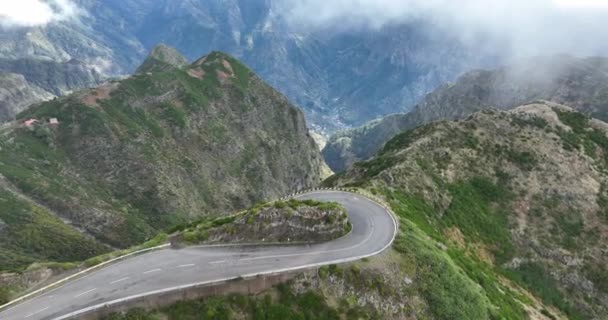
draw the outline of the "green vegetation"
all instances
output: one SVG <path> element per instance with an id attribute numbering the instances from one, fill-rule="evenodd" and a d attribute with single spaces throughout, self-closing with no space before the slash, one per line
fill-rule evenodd
<path id="1" fill-rule="evenodd" d="M 597 129 L 589 127 L 590 118 L 578 112 L 565 111 L 557 109 L 554 110 L 558 115 L 561 122 L 570 127 L 572 131 L 567 131 L 560 129 L 556 132 L 561 137 L 565 150 L 578 150 L 582 145 L 584 152 L 599 162 L 598 164 L 604 166 L 608 165 L 608 158 L 605 156 L 608 155 L 608 138 L 605 133 Z M 598 147 L 602 152 L 601 154 L 597 154 Z"/>
<path id="2" fill-rule="evenodd" d="M 391 152 L 405 149 L 410 146 L 413 142 L 417 140 L 421 137 L 432 133 L 435 129 L 435 125 L 429 124 L 413 130 L 408 130 L 395 136 L 386 143 L 383 148 L 378 154 L 380 156 Z"/>
<path id="3" fill-rule="evenodd" d="M 496 204 L 509 200 L 509 193 L 487 179 L 479 177 L 468 182 L 455 184 L 449 187 L 454 196 L 452 204 L 441 220 L 435 210 L 421 199 L 396 191 L 387 193 L 386 197 L 390 202 L 394 212 L 401 217 L 401 229 L 394 246 L 410 264 L 414 263 L 420 283 L 417 284 L 427 300 L 434 315 L 439 319 L 526 319 L 526 314 L 521 304 L 527 300 L 503 284 L 493 267 L 472 257 L 461 250 L 450 249 L 447 254 L 438 249 L 434 241 L 446 241 L 441 230 L 454 226 L 458 227 L 465 235 L 469 242 L 487 241 L 494 244 L 497 255 L 506 257 L 512 250 L 512 244 L 505 225 L 505 218 L 495 211 Z M 476 284 L 481 285 L 481 292 Z M 466 276 L 461 275 L 463 270 Z"/>
<path id="4" fill-rule="evenodd" d="M 0 305 L 2 305 L 10 301 L 11 299 L 10 293 L 7 287 L 0 287 Z"/>
<path id="5" fill-rule="evenodd" d="M 252 74 L 250 70 L 243 64 L 235 59 L 229 57 L 227 60 L 232 67 L 236 77 L 238 87 L 242 90 L 247 90 L 248 88 L 250 79 Z"/>
<path id="6" fill-rule="evenodd" d="M 608 285 L 600 243 L 606 237 L 594 216 L 596 203 L 589 202 L 597 199 L 599 221 L 608 222 L 608 192 L 603 184 L 607 170 L 608 140 L 604 129 L 594 127 L 587 116 L 556 107 L 552 109 L 569 129 L 554 124 L 551 117 L 544 119 L 536 112 L 497 112 L 474 116 L 464 121 L 431 124 L 427 134 L 417 136 L 418 129 L 402 133 L 386 144 L 382 152 L 369 161 L 356 164 L 349 170 L 334 176 L 324 182 L 326 186 L 353 186 L 365 188 L 375 195 L 383 196 L 402 219 L 401 231 L 394 246 L 403 259 L 400 269 L 416 275 L 415 292 L 422 293 L 436 319 L 476 318 L 505 319 L 526 319 L 530 307 L 552 320 L 562 316 L 546 306 L 553 306 L 570 319 L 588 319 L 604 315 L 606 310 L 599 293 L 591 293 L 586 284 L 588 279 L 599 292 L 606 292 Z M 478 285 L 487 310 L 468 310 L 463 306 L 454 305 L 451 298 L 459 294 L 441 286 L 467 288 L 467 283 Z M 579 196 L 580 190 L 589 190 L 589 180 L 576 181 L 576 176 L 589 177 L 602 185 L 597 198 Z M 433 272 L 422 277 L 415 255 L 425 253 L 423 242 L 427 249 L 425 258 Z M 581 259 L 582 264 L 562 269 L 563 260 L 572 258 Z M 558 280 L 574 273 L 582 277 L 568 284 Z M 451 277 L 450 265 L 465 278 Z M 418 242 L 414 239 L 403 240 L 406 235 L 421 234 Z M 456 309 L 465 311 L 469 316 L 449 313 Z M 562 172 L 554 168 L 566 168 L 574 171 Z M 537 296 L 538 300 L 530 299 L 529 295 Z"/>
<path id="7" fill-rule="evenodd" d="M 166 243 L 168 239 L 168 234 L 162 233 L 152 239 L 147 241 L 140 245 L 135 246 L 127 249 L 121 250 L 117 250 L 101 255 L 90 258 L 83 262 L 86 267 L 91 267 L 98 264 L 102 263 L 115 258 L 135 252 L 141 250 L 156 247 Z"/>
<path id="8" fill-rule="evenodd" d="M 174 125 L 178 127 L 183 128 L 186 126 L 187 120 L 187 116 L 185 112 L 170 104 L 167 104 L 163 106 L 165 107 L 164 115 L 168 121 L 169 121 Z"/>
<path id="9" fill-rule="evenodd" d="M 545 119 L 535 115 L 531 115 L 527 117 L 524 117 L 520 115 L 513 115 L 511 118 L 511 123 L 520 127 L 524 127 L 529 126 L 541 129 L 543 129 L 547 128 L 549 124 L 548 123 Z"/>
<path id="10" fill-rule="evenodd" d="M 554 109 L 558 116 L 561 122 L 570 127 L 571 127 L 572 131 L 578 134 L 584 133 L 586 130 L 589 121 L 589 117 L 581 113 L 577 112 L 566 111 L 557 109 Z"/>
<path id="11" fill-rule="evenodd" d="M 536 166 L 538 162 L 533 153 L 528 151 L 519 152 L 509 149 L 506 154 L 506 158 L 510 161 L 517 165 L 523 170 L 527 171 L 531 171 Z"/>
<path id="12" fill-rule="evenodd" d="M 387 194 L 387 198 L 396 212 L 413 222 L 428 235 L 436 239 L 443 239 L 443 235 L 439 231 L 452 227 L 456 227 L 466 236 L 468 241 L 485 243 L 489 245 L 492 251 L 500 261 L 506 261 L 513 253 L 512 242 L 508 231 L 507 216 L 500 208 L 513 197 L 503 185 L 495 183 L 484 177 L 475 177 L 468 181 L 456 183 L 446 187 L 452 197 L 452 201 L 443 216 L 437 215 L 436 210 L 422 199 L 398 191 L 394 191 Z"/>
<path id="13" fill-rule="evenodd" d="M 532 302 L 525 296 L 516 292 L 509 286 L 504 284 L 504 282 L 494 268 L 485 262 L 480 261 L 472 255 L 468 254 L 462 250 L 451 248 L 448 252 L 453 261 L 464 270 L 468 278 L 481 286 L 485 294 L 492 304 L 490 311 L 490 319 L 527 319 L 527 315 L 521 303 L 528 304 Z"/>
<path id="14" fill-rule="evenodd" d="M 597 201 L 597 203 L 600 208 L 600 217 L 604 219 L 605 222 L 608 222 L 608 187 L 604 182 L 601 186 L 598 196 Z"/>
<path id="15" fill-rule="evenodd" d="M 389 283 L 386 282 L 381 274 L 367 273 L 363 276 L 360 266 L 356 264 L 350 265 L 344 268 L 332 263 L 331 265 L 320 267 L 318 271 L 319 277 L 323 280 L 327 279 L 329 275 L 338 277 L 345 281 L 348 285 L 352 286 L 357 290 L 370 294 L 376 291 L 381 297 L 388 298 L 396 294 L 394 287 Z M 350 305 L 356 305 L 356 303 L 347 303 Z"/>
<path id="16" fill-rule="evenodd" d="M 587 317 L 583 316 L 580 311 L 573 307 L 565 298 L 557 287 L 556 282 L 545 270 L 542 266 L 534 263 L 526 263 L 511 271 L 506 271 L 505 274 L 510 278 L 516 281 L 521 285 L 529 289 L 542 299 L 545 303 L 556 306 L 567 314 L 569 318 L 574 320 L 581 319 L 587 319 Z"/>
<path id="17" fill-rule="evenodd" d="M 258 204 L 249 209 L 230 216 L 218 217 L 204 217 L 192 222 L 174 227 L 169 230 L 169 233 L 173 233 L 180 232 L 182 240 L 186 243 L 191 244 L 198 244 L 206 241 L 209 237 L 210 233 L 222 231 L 226 233 L 233 234 L 237 233 L 243 222 L 247 225 L 246 229 L 252 229 L 251 225 L 255 223 L 267 225 L 268 221 L 259 219 L 259 214 L 265 210 L 273 208 L 282 210 L 287 218 L 291 218 L 296 210 L 306 207 L 317 208 L 324 211 L 337 210 L 341 210 L 343 214 L 340 219 L 346 219 L 346 214 L 345 209 L 337 203 L 317 201 L 312 199 L 302 200 L 290 199 L 286 201 L 278 201 Z M 336 220 L 336 215 L 328 215 L 327 222 L 333 224 Z M 350 231 L 351 225 L 347 222 L 345 233 Z M 251 239 L 250 241 L 254 242 L 260 240 Z M 266 230 L 268 233 L 272 230 Z"/>
<path id="18" fill-rule="evenodd" d="M 0 219 L 3 223 L 0 234 L 0 270 L 21 271 L 30 264 L 35 262 L 54 261 L 66 262 L 83 260 L 93 255 L 108 251 L 106 247 L 85 237 L 75 230 L 69 227 L 45 209 L 18 198 L 13 194 L 5 190 L 0 190 L 0 202 L 2 209 L 0 213 Z"/>
<path id="19" fill-rule="evenodd" d="M 376 176 L 386 169 L 391 167 L 395 165 L 399 160 L 393 155 L 385 154 L 368 161 L 355 163 L 355 166 L 364 169 L 367 178 L 372 178 Z M 349 185 L 354 187 L 362 185 L 360 184 Z"/>
<path id="20" fill-rule="evenodd" d="M 57 261 L 79 261 L 107 252 L 109 247 L 129 248 L 152 238 L 162 231 L 181 228 L 189 222 L 203 216 L 218 216 L 244 209 L 256 202 L 287 193 L 295 181 L 309 187 L 318 177 L 318 151 L 299 130 L 304 127 L 302 114 L 239 62 L 223 53 L 215 52 L 199 63 L 188 65 L 174 52 L 165 47 L 152 54 L 157 61 L 149 61 L 153 68 L 127 78 L 36 105 L 17 116 L 20 120 L 35 118 L 41 121 L 32 127 L 14 126 L 6 129 L 0 139 L 0 173 L 5 190 L 11 190 L 27 208 L 6 205 L 11 209 L 0 212 L 0 237 L 8 238 L 0 246 L 0 270 L 22 270 L 34 262 Z M 260 192 L 268 183 L 273 185 L 272 194 Z M 49 118 L 58 118 L 59 125 L 48 125 Z M 82 236 L 77 228 L 92 236 L 95 240 Z M 27 231 L 15 235 L 18 227 Z M 205 238 L 203 232 L 195 237 Z M 245 116 L 252 121 L 243 122 Z"/>
<path id="21" fill-rule="evenodd" d="M 301 294 L 296 294 L 292 292 L 288 285 L 280 285 L 276 289 L 277 293 L 275 298 L 269 294 L 258 296 L 232 295 L 216 297 L 195 301 L 182 301 L 168 307 L 149 312 L 141 310 L 133 310 L 125 314 L 118 314 L 110 315 L 106 320 L 154 320 L 158 319 L 179 320 L 199 319 L 220 320 L 242 319 L 259 320 L 282 320 L 286 319 L 303 320 L 338 320 L 346 317 L 350 319 L 375 319 L 373 311 L 354 306 L 342 305 L 336 308 L 328 305 L 325 299 L 320 293 L 310 290 Z"/>
<path id="22" fill-rule="evenodd" d="M 415 266 L 417 281 L 416 285 L 428 303 L 430 310 L 437 319 L 488 319 L 491 307 L 490 302 L 481 289 L 470 279 L 463 274 L 461 270 L 450 258 L 447 254 L 443 252 L 427 238 L 426 234 L 406 219 L 401 219 L 401 229 L 393 247 L 402 254 L 405 261 Z"/>
<path id="23" fill-rule="evenodd" d="M 319 201 L 312 199 L 298 200 L 294 199 L 290 199 L 285 202 L 280 201 L 274 202 L 274 206 L 278 208 L 281 207 L 287 206 L 295 210 L 302 206 L 315 207 L 321 210 L 326 210 L 343 209 L 341 205 L 337 203 L 333 202 L 327 202 Z"/>
<path id="24" fill-rule="evenodd" d="M 507 189 L 502 185 L 496 184 L 484 177 L 474 177 L 470 181 L 458 183 L 448 188 L 453 197 L 452 201 L 445 213 L 443 223 L 447 226 L 456 226 L 471 241 L 484 243 L 488 245 L 500 263 L 507 261 L 513 254 L 513 246 L 508 227 L 507 213 L 500 210 L 512 197 Z"/>
<path id="25" fill-rule="evenodd" d="M 589 280 L 593 282 L 597 289 L 604 293 L 608 293 L 608 274 L 604 268 L 602 268 L 600 264 L 588 264 L 584 266 L 583 270 L 586 276 Z"/>

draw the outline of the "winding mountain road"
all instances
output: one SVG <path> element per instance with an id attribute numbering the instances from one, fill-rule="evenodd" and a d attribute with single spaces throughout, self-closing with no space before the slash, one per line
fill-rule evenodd
<path id="1" fill-rule="evenodd" d="M 15 320 L 60 319 L 77 318 L 79 313 L 100 305 L 192 285 L 260 274 L 297 270 L 322 265 L 351 261 L 377 254 L 386 249 L 393 241 L 397 230 L 396 223 L 391 214 L 383 207 L 363 196 L 347 192 L 333 191 L 314 191 L 295 197 L 299 199 L 312 199 L 337 202 L 346 207 L 353 228 L 351 233 L 341 238 L 326 243 L 309 245 L 203 247 L 190 247 L 183 249 L 163 249 L 132 257 L 107 266 L 38 296 L 0 311 L 0 320 Z"/>

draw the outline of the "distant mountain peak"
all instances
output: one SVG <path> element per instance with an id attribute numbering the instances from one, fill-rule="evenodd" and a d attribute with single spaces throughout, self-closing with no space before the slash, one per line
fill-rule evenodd
<path id="1" fill-rule="evenodd" d="M 175 49 L 164 44 L 159 44 L 153 48 L 148 56 L 136 71 L 136 73 L 142 73 L 160 71 L 168 71 L 172 69 L 179 69 L 189 64 L 188 60 L 180 53 Z"/>

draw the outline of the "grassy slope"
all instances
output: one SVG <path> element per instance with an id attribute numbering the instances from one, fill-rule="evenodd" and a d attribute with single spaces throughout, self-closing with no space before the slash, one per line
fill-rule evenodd
<path id="1" fill-rule="evenodd" d="M 430 125 L 399 135 L 390 141 L 376 158 L 356 165 L 350 172 L 333 177 L 326 183 L 363 187 L 386 198 L 411 229 L 399 237 L 409 236 L 413 230 L 427 234 L 429 242 L 438 241 L 447 245 L 443 261 L 463 271 L 467 278 L 481 285 L 483 298 L 489 303 L 488 314 L 494 319 L 522 319 L 528 317 L 523 306 L 535 303 L 520 290 L 510 290 L 518 284 L 542 300 L 544 304 L 556 307 L 570 319 L 585 319 L 602 313 L 605 307 L 600 302 L 606 291 L 605 265 L 594 254 L 588 255 L 586 251 L 599 249 L 605 221 L 603 188 L 597 196 L 599 207 L 595 209 L 595 194 L 585 193 L 584 185 L 579 186 L 582 177 L 597 175 L 601 181 L 605 181 L 604 171 L 608 152 L 608 139 L 604 130 L 590 124 L 590 120 L 582 114 L 557 108 L 554 112 L 565 127 L 551 125 L 540 116 L 497 114 L 479 117 L 495 120 L 502 129 L 506 123 L 513 126 L 512 137 L 501 131 L 502 137 L 493 137 L 477 126 L 480 122 L 472 118 L 462 123 Z M 520 206 L 529 207 L 530 238 L 541 243 L 540 250 L 566 250 L 563 258 L 569 258 L 568 251 L 578 255 L 584 263 L 564 270 L 558 260 L 537 255 L 525 242 L 527 235 L 522 238 L 513 236 L 516 225 L 514 212 L 521 212 Z M 564 173 L 550 167 L 557 154 L 542 154 L 552 147 L 562 149 L 568 160 L 563 165 L 574 172 L 575 183 L 565 191 L 562 182 L 553 185 L 549 182 L 543 186 L 557 191 L 536 194 L 534 187 L 527 186 L 530 177 L 555 175 L 558 181 Z M 441 319 L 467 319 L 471 316 L 442 314 L 443 307 L 452 310 L 461 292 L 450 292 L 446 281 L 440 281 L 427 299 L 431 304 L 436 303 L 435 316 Z M 550 273 L 556 271 L 562 276 L 574 274 L 592 281 L 596 289 L 591 295 L 583 294 L 579 288 L 561 283 Z M 544 315 L 558 316 L 557 312 L 539 306 L 538 310 Z M 518 267 L 508 267 L 507 263 L 517 257 L 523 261 Z M 412 242 L 397 241 L 395 247 L 409 247 Z M 591 230 L 588 235 L 582 230 Z"/>
<path id="2" fill-rule="evenodd" d="M 87 240 L 42 209 L 7 211 L 0 213 L 0 220 L 9 227 L 0 231 L 0 238 L 14 240 L 3 242 L 3 252 L 8 258 L 0 260 L 0 270 L 19 269 L 38 259 L 56 259 L 62 261 L 93 256 L 105 250 L 101 243 L 124 248 L 140 243 L 155 236 L 158 232 L 205 214 L 217 215 L 243 208 L 267 197 L 283 194 L 295 179 L 315 179 L 314 145 L 300 130 L 302 115 L 281 96 L 254 76 L 244 65 L 223 53 L 213 52 L 201 63 L 182 69 L 138 75 L 107 85 L 109 96 L 100 96 L 85 104 L 86 96 L 96 96 L 95 90 L 84 91 L 36 106 L 19 115 L 19 119 L 35 118 L 43 120 L 53 117 L 59 118 L 60 126 L 37 125 L 34 129 L 20 128 L 4 131 L 0 137 L 0 174 L 19 191 L 95 236 L 98 241 Z M 25 226 L 25 217 L 14 219 L 17 211 L 29 211 L 28 230 L 18 238 L 14 233 Z M 43 250 L 38 243 L 44 233 L 66 241 L 64 247 L 56 241 L 42 241 L 49 247 Z M 283 161 L 300 162 L 286 170 L 282 168 Z M 293 161 L 285 160 L 285 154 L 298 155 Z M 79 243 L 71 250 L 62 250 L 73 242 Z M 244 127 L 243 118 L 249 118 L 251 123 Z M 203 75 L 199 78 L 188 73 L 193 71 Z M 274 109 L 271 117 L 263 108 Z M 258 184 L 271 185 L 262 190 Z"/>
<path id="3" fill-rule="evenodd" d="M 240 319 L 263 320 L 281 320 L 285 319 L 304 320 L 337 320 L 346 318 L 351 319 L 375 319 L 373 312 L 362 308 L 345 306 L 337 308 L 329 306 L 323 296 L 311 290 L 301 293 L 295 293 L 286 285 L 279 285 L 276 291 L 258 296 L 231 295 L 222 297 L 215 297 L 203 300 L 181 302 L 165 308 L 151 312 L 139 310 L 133 310 L 125 314 L 116 314 L 106 317 L 105 320 L 154 320 L 158 319 L 179 320 L 199 319 L 204 320 L 219 320 Z"/>
<path id="4" fill-rule="evenodd" d="M 23 266 L 36 262 L 54 261 L 67 262 L 82 260 L 109 250 L 93 240 L 87 238 L 77 231 L 67 225 L 43 208 L 30 203 L 18 198 L 13 194 L 5 190 L 0 190 L 0 201 L 2 208 L 0 212 L 0 219 L 7 225 L 0 234 L 0 270 L 18 270 Z"/>

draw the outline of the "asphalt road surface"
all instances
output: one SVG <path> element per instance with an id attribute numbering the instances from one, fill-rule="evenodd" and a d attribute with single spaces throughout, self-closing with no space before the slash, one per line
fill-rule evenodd
<path id="1" fill-rule="evenodd" d="M 123 260 L 100 269 L 45 293 L 0 311 L 0 320 L 11 320 L 62 319 L 91 307 L 117 300 L 176 287 L 277 271 L 295 270 L 316 265 L 337 263 L 355 260 L 378 253 L 385 249 L 392 243 L 396 230 L 395 222 L 389 212 L 379 205 L 364 197 L 350 193 L 333 191 L 315 191 L 296 197 L 300 199 L 314 199 L 322 201 L 332 201 L 340 203 L 347 209 L 350 221 L 353 227 L 352 232 L 343 237 L 326 243 L 309 245 L 220 247 L 190 247 L 182 249 L 165 249 L 151 252 Z"/>

